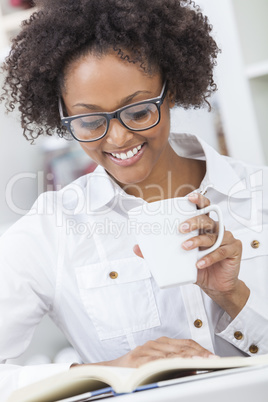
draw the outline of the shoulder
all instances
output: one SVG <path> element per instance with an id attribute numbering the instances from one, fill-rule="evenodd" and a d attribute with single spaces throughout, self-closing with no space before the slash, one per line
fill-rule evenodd
<path id="1" fill-rule="evenodd" d="M 254 187 L 261 187 L 267 191 L 268 191 L 268 166 L 264 165 L 260 165 L 249 163 L 244 161 L 221 155 L 220 157 L 227 162 L 236 174 L 241 180 L 246 180 L 251 188 Z"/>
<path id="2" fill-rule="evenodd" d="M 229 156 L 221 155 L 220 154 L 221 158 L 222 158 L 234 168 L 237 172 L 241 171 L 242 173 L 244 172 L 248 173 L 258 171 L 256 170 L 261 170 L 265 172 L 268 172 L 268 166 L 254 163 L 247 162 L 243 160 L 236 159 Z"/>
<path id="3" fill-rule="evenodd" d="M 97 188 L 93 184 L 98 173 L 93 172 L 80 177 L 74 181 L 60 189 L 56 191 L 48 191 L 39 195 L 28 214 L 33 215 L 45 216 L 47 217 L 58 214 L 69 215 L 76 214 L 77 210 L 82 211 L 84 206 L 88 202 L 88 198 L 92 197 L 92 199 L 97 192 Z"/>
<path id="4" fill-rule="evenodd" d="M 1 240 L 7 237 L 11 234 L 24 233 L 24 238 L 28 234 L 31 236 L 45 236 L 49 233 L 51 237 L 53 232 L 56 236 L 57 229 L 61 227 L 64 215 L 73 215 L 78 207 L 85 202 L 85 196 L 89 194 L 87 191 L 91 177 L 95 174 L 93 172 L 79 178 L 68 185 L 57 191 L 48 191 L 40 194 L 28 212 L 19 219 L 1 236 Z M 52 226 L 54 228 L 52 232 Z"/>

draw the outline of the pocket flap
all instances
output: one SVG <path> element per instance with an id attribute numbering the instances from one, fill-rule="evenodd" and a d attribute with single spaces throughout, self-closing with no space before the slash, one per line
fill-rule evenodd
<path id="1" fill-rule="evenodd" d="M 106 261 L 94 264 L 90 264 L 85 266 L 76 267 L 77 279 L 79 287 L 85 289 L 116 285 L 124 283 L 133 282 L 150 278 L 151 274 L 144 260 L 139 257 L 132 257 L 123 259 L 110 261 Z"/>

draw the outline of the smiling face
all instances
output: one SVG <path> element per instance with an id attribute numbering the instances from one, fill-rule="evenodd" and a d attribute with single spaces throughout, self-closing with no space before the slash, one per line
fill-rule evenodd
<path id="1" fill-rule="evenodd" d="M 160 96 L 163 85 L 161 77 L 159 73 L 148 75 L 136 65 L 122 60 L 112 53 L 98 57 L 90 53 L 89 54 L 72 63 L 68 68 L 65 74 L 65 83 L 62 96 L 69 116 L 89 113 L 104 112 L 111 112 L 121 107 Z M 112 119 L 106 136 L 94 142 L 79 142 L 85 152 L 98 164 L 102 165 L 106 170 L 122 187 L 127 184 L 141 184 L 146 183 L 157 184 L 158 173 L 167 168 L 171 150 L 168 141 L 170 126 L 170 117 L 169 110 L 172 105 L 169 101 L 167 96 L 161 107 L 161 119 L 158 125 L 145 131 L 133 131 L 123 126 L 117 119 Z"/>

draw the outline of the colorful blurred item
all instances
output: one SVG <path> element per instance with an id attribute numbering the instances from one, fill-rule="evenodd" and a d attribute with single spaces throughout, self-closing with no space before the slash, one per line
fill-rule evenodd
<path id="1" fill-rule="evenodd" d="M 82 150 L 80 146 L 73 142 L 63 142 L 57 139 L 50 138 L 49 141 L 43 142 L 44 162 L 44 191 L 51 190 L 59 190 L 81 176 L 85 175 L 94 171 L 97 166 L 98 165 L 85 154 Z"/>
<path id="2" fill-rule="evenodd" d="M 30 8 L 34 6 L 34 4 L 33 0 L 10 0 L 10 2 L 11 6 L 15 7 L 19 7 L 25 9 L 26 9 Z"/>

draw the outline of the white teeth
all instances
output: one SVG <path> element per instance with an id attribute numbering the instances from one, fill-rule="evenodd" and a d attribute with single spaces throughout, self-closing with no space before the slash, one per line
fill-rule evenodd
<path id="1" fill-rule="evenodd" d="M 121 154 L 115 153 L 111 153 L 112 155 L 113 156 L 119 159 L 123 160 L 131 158 L 138 153 L 138 152 L 142 147 L 142 145 L 140 145 L 134 148 L 134 149 L 129 151 L 126 153 L 119 153 Z"/>
<path id="2" fill-rule="evenodd" d="M 127 153 L 127 157 L 130 158 L 135 155 L 134 154 L 132 151 L 128 151 Z"/>

